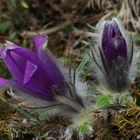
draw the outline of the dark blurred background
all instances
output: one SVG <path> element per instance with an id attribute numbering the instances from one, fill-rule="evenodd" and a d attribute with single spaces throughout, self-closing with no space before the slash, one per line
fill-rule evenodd
<path id="1" fill-rule="evenodd" d="M 11 40 L 25 47 L 33 49 L 33 44 L 32 40 L 34 35 L 40 33 L 48 34 L 49 38 L 48 46 L 51 51 L 58 57 L 68 56 L 70 52 L 71 55 L 77 58 L 85 48 L 86 49 L 89 45 L 85 38 L 88 33 L 90 32 L 94 33 L 95 29 L 95 25 L 102 19 L 109 19 L 115 16 L 120 17 L 127 30 L 132 34 L 134 40 L 138 45 L 140 42 L 140 0 L 0 0 L 0 40 L 2 44 L 6 39 Z"/>

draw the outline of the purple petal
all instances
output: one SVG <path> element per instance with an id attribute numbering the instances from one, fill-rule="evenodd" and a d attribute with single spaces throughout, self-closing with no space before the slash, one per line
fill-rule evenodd
<path id="1" fill-rule="evenodd" d="M 2 49 L 1 54 L 2 59 L 3 59 L 12 75 L 19 83 L 23 83 L 24 75 L 24 74 L 26 63 L 27 60 L 32 61 L 30 62 L 39 64 L 39 62 L 35 53 L 32 52 L 27 50 L 27 49 L 17 46 L 14 44 L 6 44 L 6 47 Z"/>
<path id="2" fill-rule="evenodd" d="M 104 24 L 104 29 L 102 39 L 102 50 L 105 58 L 108 64 L 111 66 L 113 60 L 115 60 L 116 61 L 118 57 L 126 58 L 127 60 L 127 47 L 126 42 L 122 35 L 116 22 L 114 21 L 108 21 L 110 22 L 106 22 L 105 26 Z"/>
<path id="3" fill-rule="evenodd" d="M 45 47 L 47 47 L 44 45 L 47 45 L 48 37 L 47 36 L 42 34 L 43 35 L 36 35 L 34 38 L 34 42 L 37 53 L 38 52 L 40 48 Z M 43 45 L 45 46 L 42 46 Z"/>
<path id="4" fill-rule="evenodd" d="M 32 89 L 31 91 L 32 85 L 31 88 L 29 84 L 29 86 L 24 86 L 13 80 L 10 80 L 10 85 L 12 88 L 23 92 L 36 98 L 41 98 L 39 99 L 51 101 L 54 100 L 54 97 L 51 92 L 50 94 L 50 90 L 49 92 L 46 88 L 46 92 L 42 92 L 42 90 L 38 90 L 36 87 L 36 89 Z"/>
<path id="5" fill-rule="evenodd" d="M 8 80 L 3 78 L 0 78 L 0 88 L 3 88 L 8 82 Z"/>
<path id="6" fill-rule="evenodd" d="M 113 38 L 108 45 L 104 51 L 104 55 L 106 59 L 108 64 L 111 65 L 111 64 L 113 60 L 117 60 L 118 57 L 127 58 L 127 48 L 126 43 L 124 39 L 124 38 L 117 36 L 118 37 Z"/>
<path id="7" fill-rule="evenodd" d="M 39 93 L 38 96 L 42 96 L 43 94 L 43 99 L 46 95 L 46 97 L 52 100 L 54 97 L 52 96 L 54 96 L 52 92 L 52 89 L 53 81 L 51 81 L 50 76 L 48 76 L 44 70 L 45 69 L 43 69 L 39 66 L 36 65 L 32 63 L 27 61 L 26 66 L 26 68 L 24 76 L 24 85 L 22 85 L 28 89 L 30 89 L 36 93 L 33 94 L 38 93 Z"/>
<path id="8" fill-rule="evenodd" d="M 117 36 L 123 37 L 122 36 L 122 35 L 115 21 L 109 21 L 111 22 L 107 22 L 104 26 L 104 29 L 102 39 L 102 46 L 103 52 L 108 46 L 108 44 L 110 41 L 111 40 Z"/>
<path id="9" fill-rule="evenodd" d="M 30 82 L 30 80 L 34 74 L 38 67 L 36 67 L 38 66 L 34 64 L 27 60 L 25 69 L 24 76 L 23 84 L 26 84 L 29 80 Z"/>
<path id="10" fill-rule="evenodd" d="M 19 60 L 21 61 L 21 59 L 17 59 L 19 58 L 15 56 L 15 59 L 13 58 L 14 56 L 9 53 L 11 52 L 7 52 L 6 58 L 5 56 L 3 59 L 7 66 L 13 77 L 16 78 L 17 81 L 21 83 L 22 83 L 23 79 L 23 73 L 21 68 L 20 67 L 21 66 L 23 66 L 23 70 L 24 68 L 25 61 L 24 63 L 22 62 L 20 66 L 18 65 L 18 61 L 16 64 L 16 60 L 20 61 Z"/>
<path id="11" fill-rule="evenodd" d="M 31 95 L 37 96 L 40 98 L 48 100 L 52 100 L 54 99 L 54 95 L 52 93 L 52 89 L 51 89 L 53 82 L 50 78 L 42 68 L 40 64 L 40 60 L 39 60 L 37 55 L 34 53 L 24 48 L 19 47 L 14 44 L 7 44 L 7 46 L 2 50 L 1 55 L 8 68 L 12 75 L 16 80 L 19 85 L 20 83 L 20 86 L 27 89 L 32 93 L 34 93 Z"/>
<path id="12" fill-rule="evenodd" d="M 37 35 L 39 36 L 35 36 L 34 41 L 36 46 L 35 46 L 37 49 L 37 54 L 41 61 L 42 68 L 43 68 L 51 81 L 53 81 L 53 86 L 54 86 L 59 89 L 64 89 L 64 80 L 65 80 L 60 70 L 53 60 L 49 53 L 49 51 L 48 53 L 45 49 L 44 51 L 45 44 L 46 46 L 47 36 L 43 35 Z M 60 92 L 63 94 L 64 91 Z"/>
<path id="13" fill-rule="evenodd" d="M 18 46 L 12 43 L 9 43 L 4 46 L 6 47 L 2 49 L 1 54 L 2 59 L 3 59 L 12 75 L 16 80 L 15 82 L 18 87 L 23 90 L 27 90 L 28 93 L 36 97 L 46 100 L 55 100 L 54 89 L 59 94 L 64 94 L 64 89 L 65 91 L 64 84 L 64 78 L 59 69 L 48 54 L 44 51 L 43 46 L 46 41 L 45 39 L 42 43 L 41 39 L 41 35 L 36 38 L 39 39 L 36 44 L 43 45 L 41 46 L 37 46 L 37 54 L 27 49 Z"/>

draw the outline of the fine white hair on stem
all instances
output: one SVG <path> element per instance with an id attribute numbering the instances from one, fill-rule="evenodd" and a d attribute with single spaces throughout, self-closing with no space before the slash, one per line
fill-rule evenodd
<path id="1" fill-rule="evenodd" d="M 48 114 L 50 116 L 58 115 L 59 114 L 60 116 L 71 117 L 77 113 L 70 108 L 69 107 L 62 104 L 54 101 L 55 102 L 46 101 L 36 98 L 27 94 L 16 88 L 13 88 L 13 89 L 9 91 L 9 94 L 13 96 L 11 97 L 15 100 L 20 101 L 18 105 L 19 106 L 23 108 L 24 110 L 24 108 L 33 112 L 38 112 L 39 115 L 47 113 L 45 114 Z M 44 117 L 42 116 L 46 117 L 44 115 L 41 116 Z"/>
<path id="2" fill-rule="evenodd" d="M 97 41 L 99 46 L 101 47 L 102 45 L 102 39 L 104 26 L 106 22 L 104 21 L 106 20 L 100 20 L 98 24 L 96 26 L 96 30 L 97 34 L 96 41 Z"/>
<path id="3" fill-rule="evenodd" d="M 138 50 L 135 46 L 135 45 L 134 43 L 133 53 L 133 57 L 131 63 L 131 65 L 129 71 L 129 78 L 128 76 L 130 83 L 133 83 L 135 79 L 136 75 L 137 77 L 138 72 L 137 69 L 138 71 L 138 65 L 137 67 L 138 60 L 140 56 L 140 52 Z"/>
<path id="4" fill-rule="evenodd" d="M 94 74 L 97 76 L 98 80 L 99 82 L 100 80 L 100 84 L 105 84 L 106 86 L 107 83 L 105 77 L 105 73 L 106 73 L 104 68 L 102 62 L 99 52 L 99 49 L 98 52 L 97 50 L 95 54 L 95 48 L 99 48 L 99 46 L 97 45 L 94 46 L 93 45 L 90 51 L 89 55 L 93 69 Z"/>

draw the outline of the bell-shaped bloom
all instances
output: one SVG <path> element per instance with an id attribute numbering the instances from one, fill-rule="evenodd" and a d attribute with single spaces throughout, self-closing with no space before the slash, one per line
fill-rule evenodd
<path id="1" fill-rule="evenodd" d="M 5 63 L 11 73 L 17 84 L 18 85 L 22 88 L 27 90 L 33 95 L 45 100 L 55 100 L 54 98 L 56 93 L 63 95 L 65 94 L 65 80 L 57 65 L 54 62 L 50 56 L 43 48 L 47 40 L 47 37 L 43 35 L 39 35 L 34 38 L 35 45 L 36 49 L 36 53 L 29 50 L 25 48 L 20 47 L 10 42 L 6 43 L 4 48 L 2 48 L 1 53 L 1 57 Z"/>
<path id="2" fill-rule="evenodd" d="M 8 68 L 11 74 L 12 74 L 13 80 L 8 80 L 1 78 L 0 81 L 0 88 L 6 84 L 8 84 L 21 90 L 35 97 L 50 101 L 57 101 L 61 103 L 65 104 L 78 111 L 83 107 L 83 104 L 81 98 L 77 95 L 76 90 L 71 90 L 68 86 L 68 81 L 66 81 L 62 73 L 52 58 L 50 54 L 46 49 L 47 40 L 47 36 L 45 35 L 38 35 L 34 37 L 34 44 L 36 49 L 36 53 L 28 49 L 19 46 L 13 43 L 8 41 L 4 45 L 0 51 L 0 55 L 3 60 Z M 66 95 L 68 90 L 73 93 L 72 94 L 70 98 Z"/>
<path id="3" fill-rule="evenodd" d="M 121 57 L 125 59 L 127 59 L 127 46 L 125 38 L 123 37 L 121 32 L 116 22 L 114 20 L 112 21 L 106 22 L 104 26 L 102 38 L 102 49 L 105 61 L 106 61 L 107 65 L 111 66 L 113 62 L 118 60 L 119 57 Z"/>
<path id="4" fill-rule="evenodd" d="M 128 37 L 126 32 L 118 19 L 119 18 L 114 18 L 110 21 L 102 21 L 102 23 L 99 23 L 97 27 L 99 31 L 98 34 L 98 45 L 93 47 L 93 53 L 92 53 L 94 61 L 95 62 L 98 73 L 100 80 L 101 81 L 103 81 L 108 84 L 108 86 L 114 90 L 115 90 L 119 91 L 125 89 L 129 82 L 129 73 L 132 61 L 133 55 L 133 45 L 129 37 Z M 104 79 L 105 80 L 102 80 L 100 79 Z"/>

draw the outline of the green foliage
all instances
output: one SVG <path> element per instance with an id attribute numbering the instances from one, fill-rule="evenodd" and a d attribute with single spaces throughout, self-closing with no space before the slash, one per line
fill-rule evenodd
<path id="1" fill-rule="evenodd" d="M 0 25 L 0 33 L 2 34 L 7 32 L 11 26 L 10 27 L 10 22 L 8 21 L 3 21 L 5 22 L 1 22 Z"/>
<path id="2" fill-rule="evenodd" d="M 49 120 L 49 115 L 47 111 L 43 111 L 45 112 L 40 112 L 39 115 L 39 120 Z"/>
<path id="3" fill-rule="evenodd" d="M 112 95 L 101 95 L 99 96 L 98 96 L 96 101 L 97 107 L 102 108 L 102 107 L 106 107 L 112 103 Z"/>
<path id="4" fill-rule="evenodd" d="M 77 72 L 81 72 L 85 66 L 89 59 L 88 55 L 87 54 L 87 53 L 83 55 L 83 57 L 82 61 L 78 67 L 77 70 Z"/>
<path id="5" fill-rule="evenodd" d="M 73 23 L 69 23 L 63 26 L 62 27 L 62 31 L 63 31 L 65 35 L 69 35 L 67 34 L 71 32 L 74 30 L 74 24 Z"/>
<path id="6" fill-rule="evenodd" d="M 84 121 L 80 123 L 80 128 L 79 126 L 78 131 L 82 134 L 90 134 L 91 130 L 92 132 L 92 127 L 90 123 L 86 121 Z"/>

